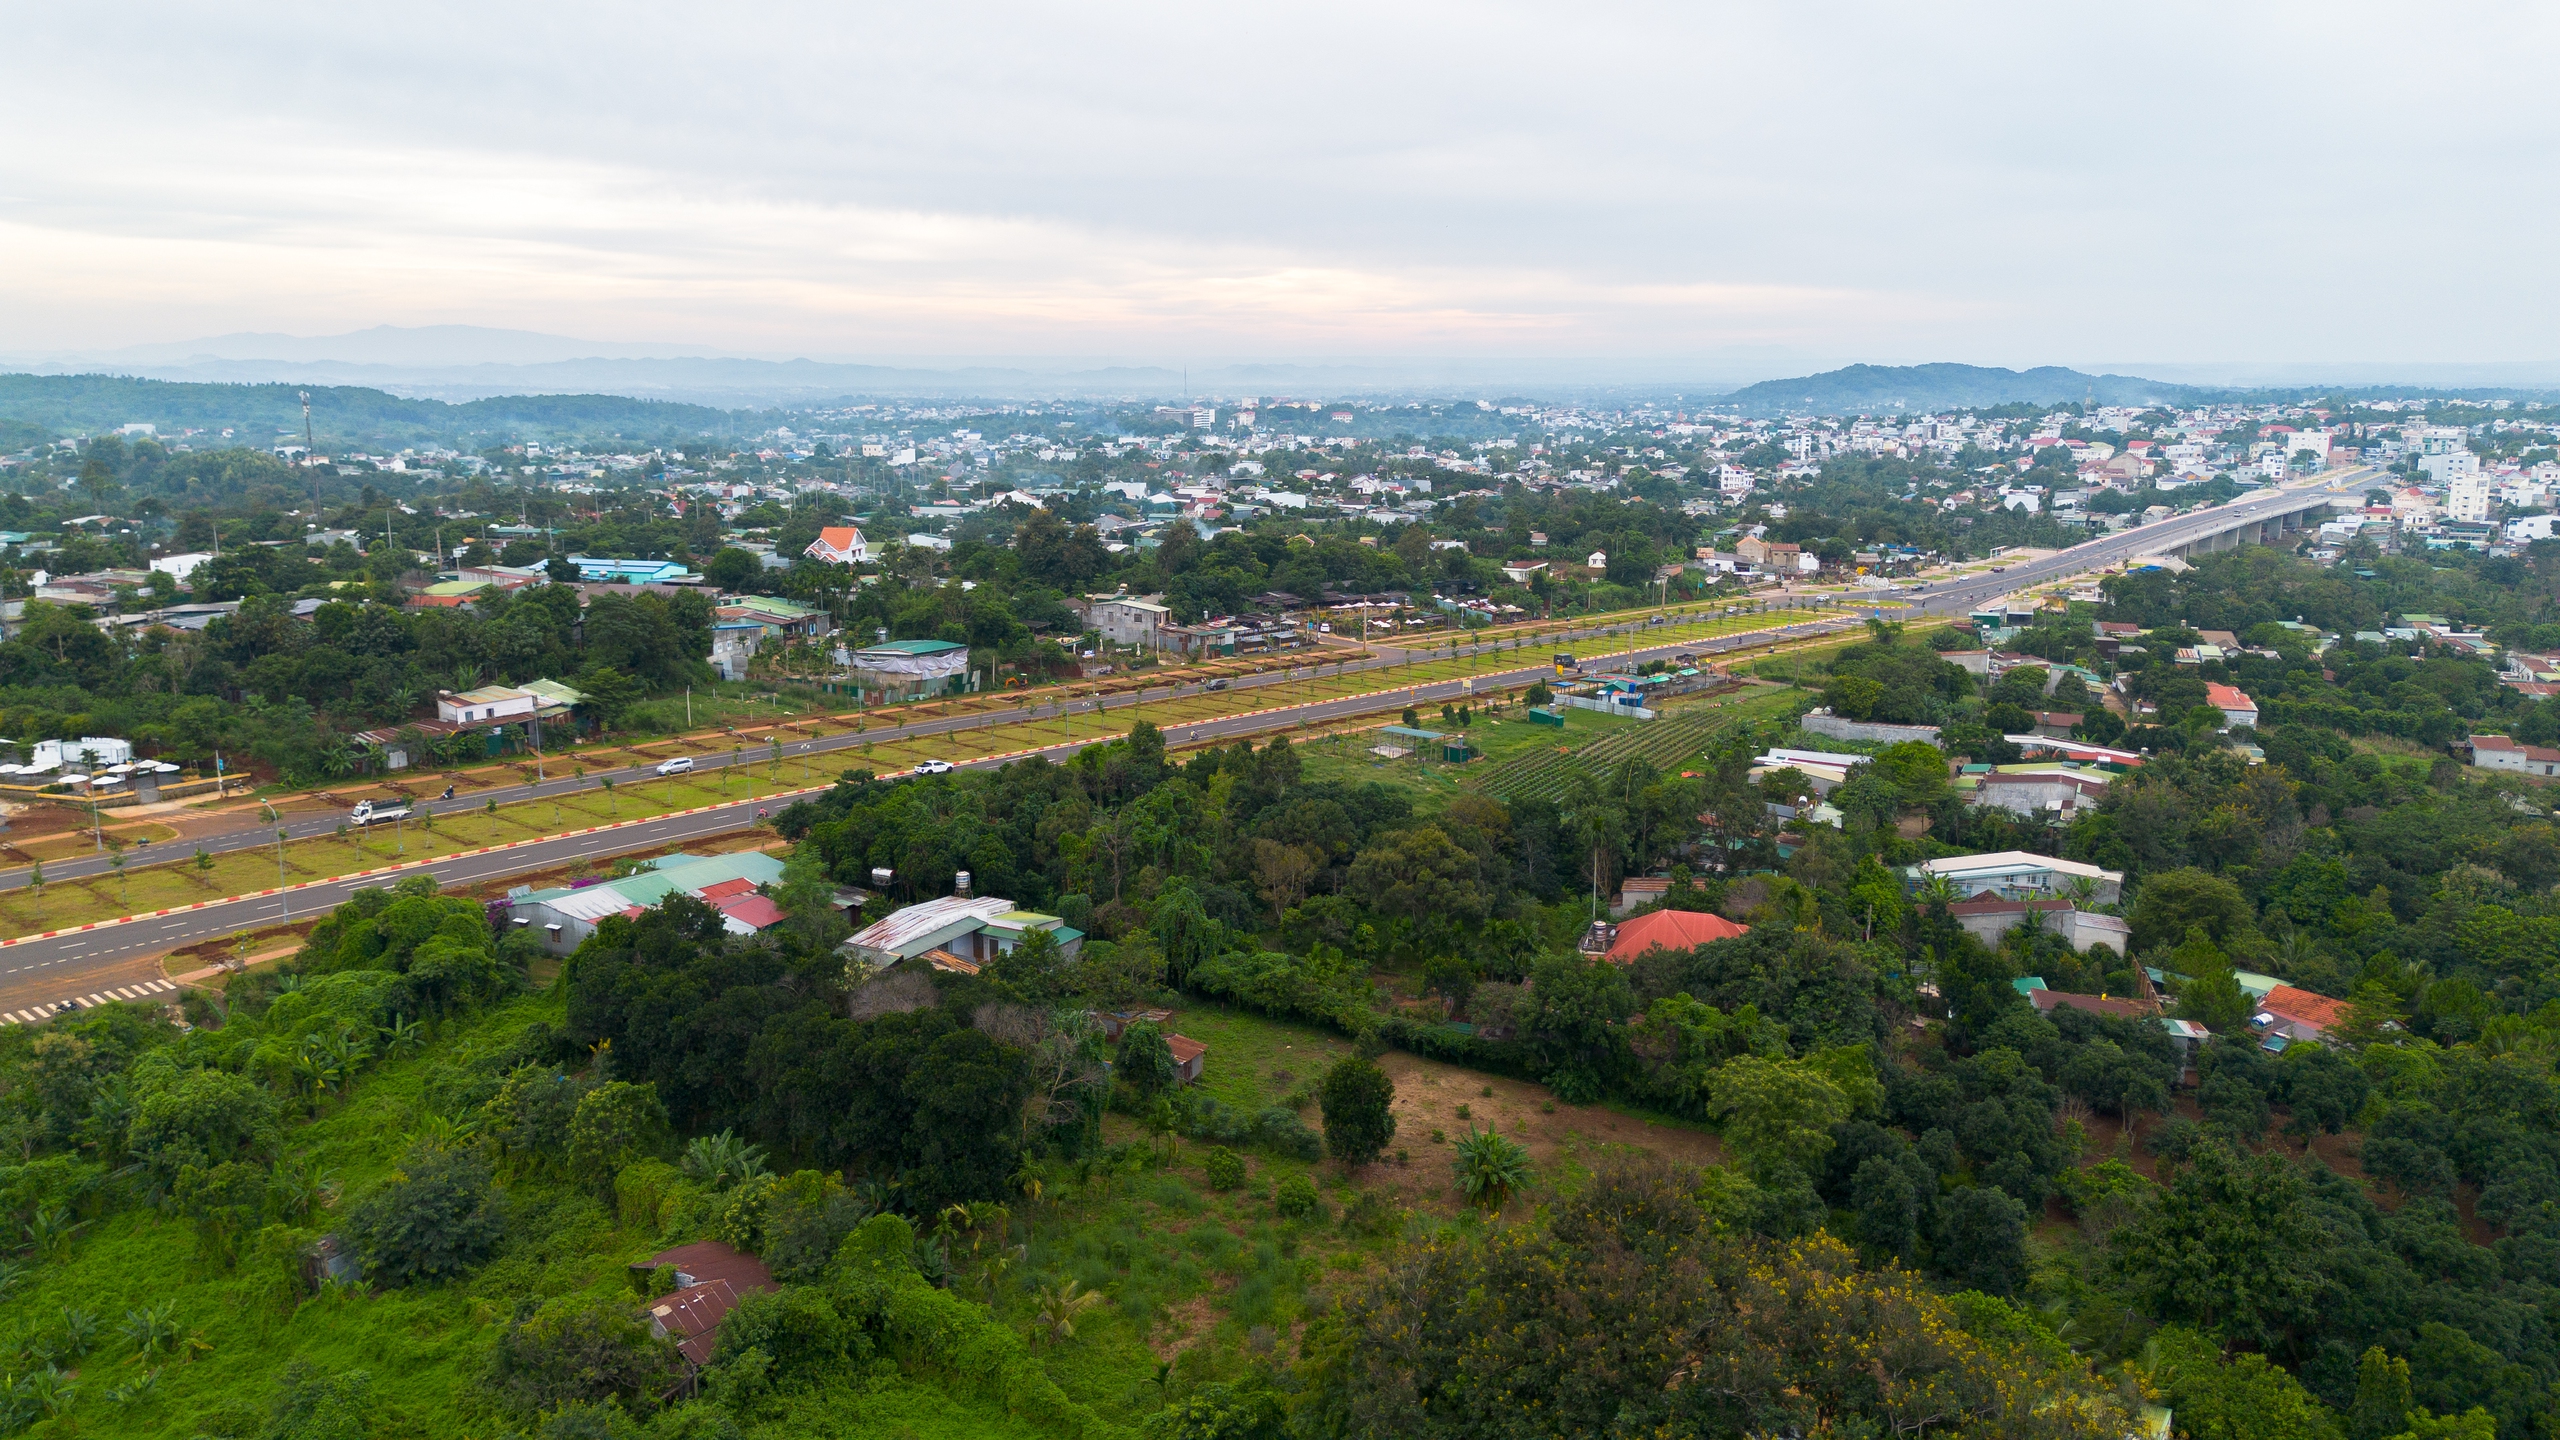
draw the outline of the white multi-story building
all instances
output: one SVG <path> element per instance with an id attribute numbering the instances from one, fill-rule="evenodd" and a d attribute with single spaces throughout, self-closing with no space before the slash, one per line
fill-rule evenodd
<path id="1" fill-rule="evenodd" d="M 2457 449 L 2424 455 L 2419 461 L 2420 470 L 2439 481 L 2448 483 L 2457 478 L 2479 475 L 2478 457 L 2467 449 Z"/>
<path id="2" fill-rule="evenodd" d="M 2460 522 L 2484 522 L 2489 518 L 2490 486 L 2488 479 L 2476 472 L 2451 479 L 2448 485 L 2445 513 L 2449 520 Z"/>

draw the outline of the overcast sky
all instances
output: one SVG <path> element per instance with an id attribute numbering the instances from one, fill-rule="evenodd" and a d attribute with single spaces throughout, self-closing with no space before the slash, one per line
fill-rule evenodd
<path id="1" fill-rule="evenodd" d="M 89 349 L 248 330 L 318 335 L 368 326 L 466 323 L 769 355 L 1702 356 L 1751 347 L 1825 356 L 2024 365 L 2105 361 L 2540 361 L 2558 358 L 2552 64 L 2560 6 L 1508 5 L 1089 6 L 9 5 L 10 75 L 0 101 L 0 350 Z"/>

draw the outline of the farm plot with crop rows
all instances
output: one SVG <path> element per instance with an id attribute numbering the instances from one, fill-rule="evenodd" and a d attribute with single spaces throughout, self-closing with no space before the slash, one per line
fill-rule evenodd
<path id="1" fill-rule="evenodd" d="M 1682 707 L 1654 722 L 1625 721 L 1621 728 L 1578 746 L 1544 747 L 1506 759 L 1471 780 L 1475 789 L 1500 800 L 1563 798 L 1577 774 L 1605 775 L 1627 759 L 1641 759 L 1662 768 L 1699 753 L 1712 734 L 1740 722 L 1768 717 L 1785 709 L 1795 692 L 1781 691 L 1719 706 Z"/>

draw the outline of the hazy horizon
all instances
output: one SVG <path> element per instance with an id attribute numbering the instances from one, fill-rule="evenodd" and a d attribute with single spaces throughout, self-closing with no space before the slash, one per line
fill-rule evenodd
<path id="1" fill-rule="evenodd" d="M 1920 358 L 1828 356 L 1761 345 L 1696 356 L 1196 355 L 1018 354 L 744 355 L 705 345 L 600 340 L 485 327 L 448 325 L 425 327 L 378 326 L 334 336 L 235 334 L 83 352 L 0 355 L 0 367 L 47 373 L 98 371 L 177 381 L 358 385 L 444 400 L 548 392 L 594 392 L 755 405 L 800 403 L 827 392 L 927 395 L 1270 392 L 1556 393 L 1626 391 L 1712 396 L 1767 380 L 1804 376 L 1860 363 L 1891 366 L 1932 363 Z M 2056 362 L 2061 368 L 2200 386 L 2255 387 L 2410 385 L 2414 387 L 2535 388 L 2560 385 L 2560 362 L 2450 365 L 2296 362 Z"/>
<path id="2" fill-rule="evenodd" d="M 109 12 L 24 12 L 14 28 L 20 78 L 0 99 L 14 144 L 0 158 L 0 354 L 86 353 L 244 333 L 308 336 L 453 323 L 760 356 L 1332 356 L 1712 357 L 1747 348 L 1815 359 L 1944 360 L 2019 368 L 2129 352 L 2212 366 L 2543 364 L 2556 305 L 2538 253 L 2555 202 L 2523 185 L 2556 126 L 2548 89 L 2481 70 L 2482 57 L 2541 49 L 2560 16 L 2520 5 L 2445 13 L 2417 27 L 2378 7 L 2160 8 L 2138 23 L 2035 6 L 1770 12 L 1744 7 L 1300 9 L 1283 25 L 1153 5 L 1096 11 L 763 9 L 701 27 L 684 11 L 585 7 L 215 12 L 151 3 Z"/>

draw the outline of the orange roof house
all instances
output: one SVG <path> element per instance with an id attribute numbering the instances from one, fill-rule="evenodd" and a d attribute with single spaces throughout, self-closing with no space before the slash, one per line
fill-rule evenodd
<path id="1" fill-rule="evenodd" d="M 1750 932 L 1748 927 L 1708 912 L 1663 910 L 1637 917 L 1616 927 L 1615 938 L 1605 953 L 1614 962 L 1625 964 L 1654 949 L 1687 950 L 1719 940 L 1737 938 Z"/>
<path id="2" fill-rule="evenodd" d="M 805 554 L 826 563 L 842 565 L 867 562 L 871 558 L 869 546 L 858 527 L 822 527 L 817 539 L 805 548 Z"/>

